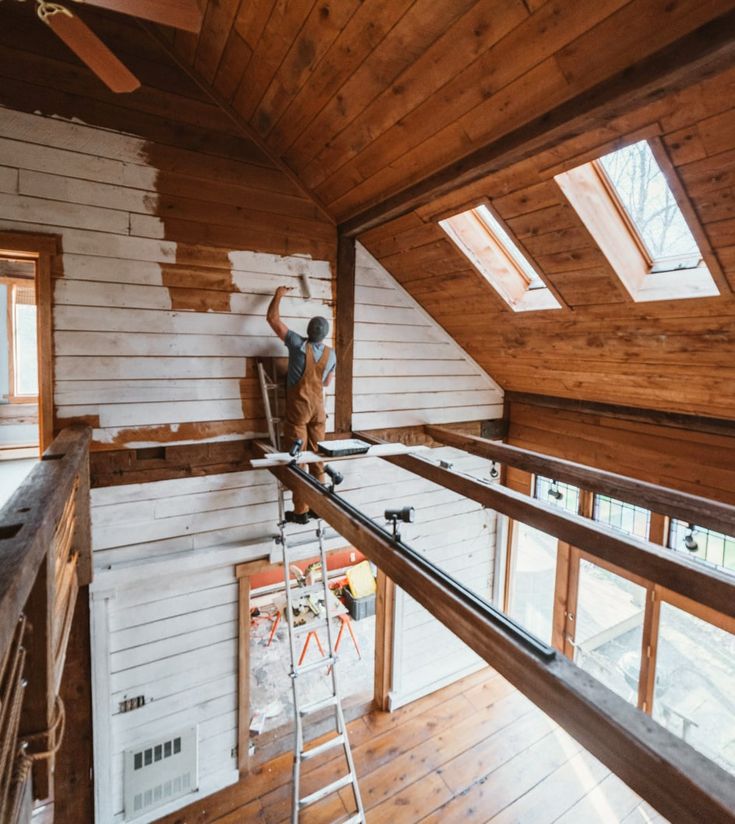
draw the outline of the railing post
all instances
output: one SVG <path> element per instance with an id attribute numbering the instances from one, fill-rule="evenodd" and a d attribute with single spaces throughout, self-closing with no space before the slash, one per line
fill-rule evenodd
<path id="1" fill-rule="evenodd" d="M 21 740 L 30 738 L 32 742 L 31 752 L 47 752 L 53 744 L 49 732 L 53 726 L 55 699 L 53 684 L 54 670 L 52 608 L 54 601 L 54 588 L 55 578 L 52 551 L 50 547 L 38 569 L 37 576 L 25 609 L 28 622 L 26 670 L 27 683 L 21 716 L 19 734 Z M 46 799 L 50 796 L 53 758 L 35 761 L 33 768 L 33 794 L 36 799 Z"/>

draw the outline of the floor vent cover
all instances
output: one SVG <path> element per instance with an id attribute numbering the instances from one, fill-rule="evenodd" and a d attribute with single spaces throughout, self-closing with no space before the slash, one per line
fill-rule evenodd
<path id="1" fill-rule="evenodd" d="M 124 751 L 124 813 L 126 821 L 133 821 L 148 812 L 196 790 L 198 783 L 198 745 L 197 728 L 184 729 L 154 741 L 150 741 Z"/>

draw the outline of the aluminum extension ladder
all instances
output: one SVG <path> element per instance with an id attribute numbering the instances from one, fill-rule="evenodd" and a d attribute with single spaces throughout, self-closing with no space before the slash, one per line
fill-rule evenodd
<path id="1" fill-rule="evenodd" d="M 292 795 L 292 824 L 298 824 L 301 811 L 346 787 L 351 787 L 357 811 L 344 820 L 342 824 L 366 824 L 365 816 L 342 706 L 337 675 L 337 656 L 335 652 L 330 610 L 326 552 L 322 522 L 318 519 L 316 528 L 321 566 L 321 582 L 307 586 L 305 580 L 297 580 L 298 585 L 292 592 L 291 581 L 292 562 L 285 522 L 284 486 L 278 483 L 279 514 L 279 541 L 283 551 L 283 563 L 286 594 L 286 621 L 288 629 L 290 656 L 290 667 L 294 712 L 295 742 Z M 337 748 L 342 750 L 347 770 L 340 778 L 302 797 L 300 789 L 302 763 Z M 258 366 L 261 388 L 271 444 L 276 448 L 280 447 L 279 419 L 272 411 L 278 411 L 277 385 L 266 373 L 260 362 Z M 305 737 L 305 725 L 310 717 L 325 709 L 331 709 L 335 725 L 334 735 L 324 742 L 307 748 Z M 327 675 L 331 683 L 331 694 L 327 697 L 311 703 L 304 703 L 301 696 L 300 680 L 302 676 L 322 669 L 327 667 Z M 326 632 L 327 650 L 319 659 L 300 666 L 298 662 L 297 640 L 309 632 L 322 630 Z M 294 610 L 296 602 L 305 602 L 313 604 L 319 614 L 317 620 L 305 622 L 302 626 L 296 624 Z M 277 392 L 271 404 L 271 391 Z"/>

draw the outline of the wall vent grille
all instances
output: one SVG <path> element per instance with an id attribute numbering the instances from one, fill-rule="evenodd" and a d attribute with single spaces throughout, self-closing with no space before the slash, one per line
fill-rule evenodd
<path id="1" fill-rule="evenodd" d="M 124 775 L 125 821 L 131 821 L 175 799 L 195 791 L 198 784 L 198 742 L 197 727 L 185 729 L 153 741 L 143 743 L 124 752 Z"/>

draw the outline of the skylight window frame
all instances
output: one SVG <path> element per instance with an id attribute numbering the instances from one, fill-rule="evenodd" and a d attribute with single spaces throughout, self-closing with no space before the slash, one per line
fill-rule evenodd
<path id="1" fill-rule="evenodd" d="M 598 159 L 621 147 L 621 144 L 600 149 L 598 157 L 565 169 L 554 176 L 554 180 L 593 238 L 624 287 L 626 296 L 637 303 L 670 300 L 718 297 L 729 292 L 729 286 L 665 148 L 659 137 L 646 137 L 647 142 L 663 174 L 684 219 L 698 246 L 700 258 L 698 267 L 658 269 L 645 244 Z M 630 144 L 640 142 L 639 138 L 630 140 Z"/>
<path id="2" fill-rule="evenodd" d="M 569 308 L 555 288 L 549 284 L 533 260 L 508 226 L 493 207 L 489 198 L 482 197 L 433 217 L 447 237 L 469 262 L 476 271 L 493 289 L 502 300 L 504 306 L 515 312 L 529 312 L 555 310 Z M 481 226 L 494 251 L 518 280 L 521 290 L 508 288 L 502 277 L 498 275 L 476 250 L 468 244 L 451 222 L 454 218 L 461 218 L 469 214 Z M 540 285 L 535 285 L 513 254 L 483 216 L 483 206 L 506 234 L 518 254 L 536 274 Z"/>

